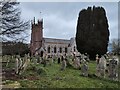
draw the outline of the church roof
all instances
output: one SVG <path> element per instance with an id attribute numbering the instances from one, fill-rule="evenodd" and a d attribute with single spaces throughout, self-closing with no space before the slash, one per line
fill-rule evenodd
<path id="1" fill-rule="evenodd" d="M 47 43 L 60 43 L 69 44 L 70 42 L 70 40 L 62 39 L 49 38 L 44 38 L 44 42 Z"/>

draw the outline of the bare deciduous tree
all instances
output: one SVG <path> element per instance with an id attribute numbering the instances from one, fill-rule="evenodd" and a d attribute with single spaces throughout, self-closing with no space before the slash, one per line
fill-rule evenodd
<path id="1" fill-rule="evenodd" d="M 113 52 L 116 53 L 120 54 L 120 40 L 118 39 L 114 39 L 113 38 L 112 43 Z"/>
<path id="2" fill-rule="evenodd" d="M 1 28 L 0 36 L 4 42 L 4 40 L 13 39 L 18 39 L 17 35 L 23 34 L 26 35 L 24 34 L 29 28 L 29 21 L 26 22 L 22 21 L 20 16 L 21 14 L 21 12 L 18 6 L 19 4 L 19 2 L 12 2 L 12 0 L 6 0 L 8 1 L 4 1 L 0 2 L 0 10 L 1 14 L 0 19 L 1 17 L 0 21 L 1 19 L 0 23 L 1 22 L 0 28 Z"/>

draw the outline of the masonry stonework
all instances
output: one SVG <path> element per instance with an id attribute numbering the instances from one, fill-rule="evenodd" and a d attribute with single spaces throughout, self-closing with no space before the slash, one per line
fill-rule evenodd
<path id="1" fill-rule="evenodd" d="M 32 31 L 31 36 L 31 44 L 30 42 L 31 55 L 34 55 L 36 50 L 39 48 L 43 47 L 42 46 L 43 32 L 43 20 L 38 20 L 37 24 L 36 22 L 35 24 L 35 17 L 33 22 L 31 22 L 32 26 L 32 30 L 31 33 Z"/>
<path id="2" fill-rule="evenodd" d="M 31 39 L 30 48 L 32 57 L 34 55 L 36 55 L 36 53 L 41 56 L 43 55 L 40 53 L 45 53 L 50 56 L 54 56 L 52 55 L 58 56 L 62 54 L 66 54 L 69 55 L 74 52 L 78 53 L 77 48 L 76 50 L 76 45 L 75 38 L 71 38 L 70 40 L 63 39 L 49 38 L 44 38 L 43 35 L 43 20 L 38 20 L 37 24 L 36 22 L 35 24 L 35 17 L 33 23 L 32 21 L 32 26 Z"/>

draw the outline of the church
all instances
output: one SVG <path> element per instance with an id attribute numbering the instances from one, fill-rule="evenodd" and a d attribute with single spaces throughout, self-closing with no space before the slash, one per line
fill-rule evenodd
<path id="1" fill-rule="evenodd" d="M 74 52 L 74 53 L 78 53 L 77 48 L 76 50 L 76 45 L 75 38 L 71 38 L 70 40 L 62 39 L 51 38 L 47 38 L 43 37 L 43 19 L 37 21 L 37 23 L 35 23 L 35 17 L 33 21 L 31 21 L 31 31 L 32 29 L 31 34 L 30 48 L 31 54 L 32 56 L 36 55 L 36 54 L 41 56 L 42 57 L 44 53 L 48 53 L 46 54 L 50 56 L 52 55 L 56 55 L 55 56 L 62 54 L 66 54 L 69 55 Z"/>

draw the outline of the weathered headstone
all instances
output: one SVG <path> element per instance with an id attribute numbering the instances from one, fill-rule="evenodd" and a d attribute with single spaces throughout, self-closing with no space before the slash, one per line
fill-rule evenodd
<path id="1" fill-rule="evenodd" d="M 81 68 L 82 75 L 84 76 L 88 76 L 88 68 L 89 70 L 88 65 L 86 61 L 87 60 L 83 60 Z"/>
<path id="2" fill-rule="evenodd" d="M 30 58 L 27 57 L 29 56 L 25 56 L 24 63 L 22 67 L 24 73 L 24 71 L 25 71 L 30 62 Z"/>
<path id="3" fill-rule="evenodd" d="M 99 56 L 100 55 L 96 54 L 96 60 L 97 66 L 99 63 Z"/>
<path id="4" fill-rule="evenodd" d="M 47 53 L 46 52 L 43 56 L 43 66 L 45 67 L 47 63 L 47 59 L 48 59 Z"/>
<path id="5" fill-rule="evenodd" d="M 63 55 L 61 59 L 62 61 L 61 66 L 61 70 L 65 70 L 66 66 L 67 66 L 66 61 L 64 56 Z"/>
<path id="6" fill-rule="evenodd" d="M 19 68 L 19 62 L 18 58 L 16 58 L 15 63 L 15 73 L 18 74 L 19 70 L 18 72 Z"/>
<path id="7" fill-rule="evenodd" d="M 113 80 L 118 80 L 118 75 L 119 63 L 119 59 L 118 58 L 113 56 L 113 57 L 114 58 L 110 59 L 109 64 L 109 69 L 108 67 L 109 73 L 109 78 Z"/>
<path id="8" fill-rule="evenodd" d="M 79 69 L 80 67 L 80 62 L 79 57 L 75 57 L 74 60 L 74 64 L 76 69 Z"/>
<path id="9" fill-rule="evenodd" d="M 106 64 L 106 60 L 104 56 L 103 56 L 99 59 L 99 63 L 97 65 L 97 76 L 102 77 L 106 78 L 105 77 Z"/>

